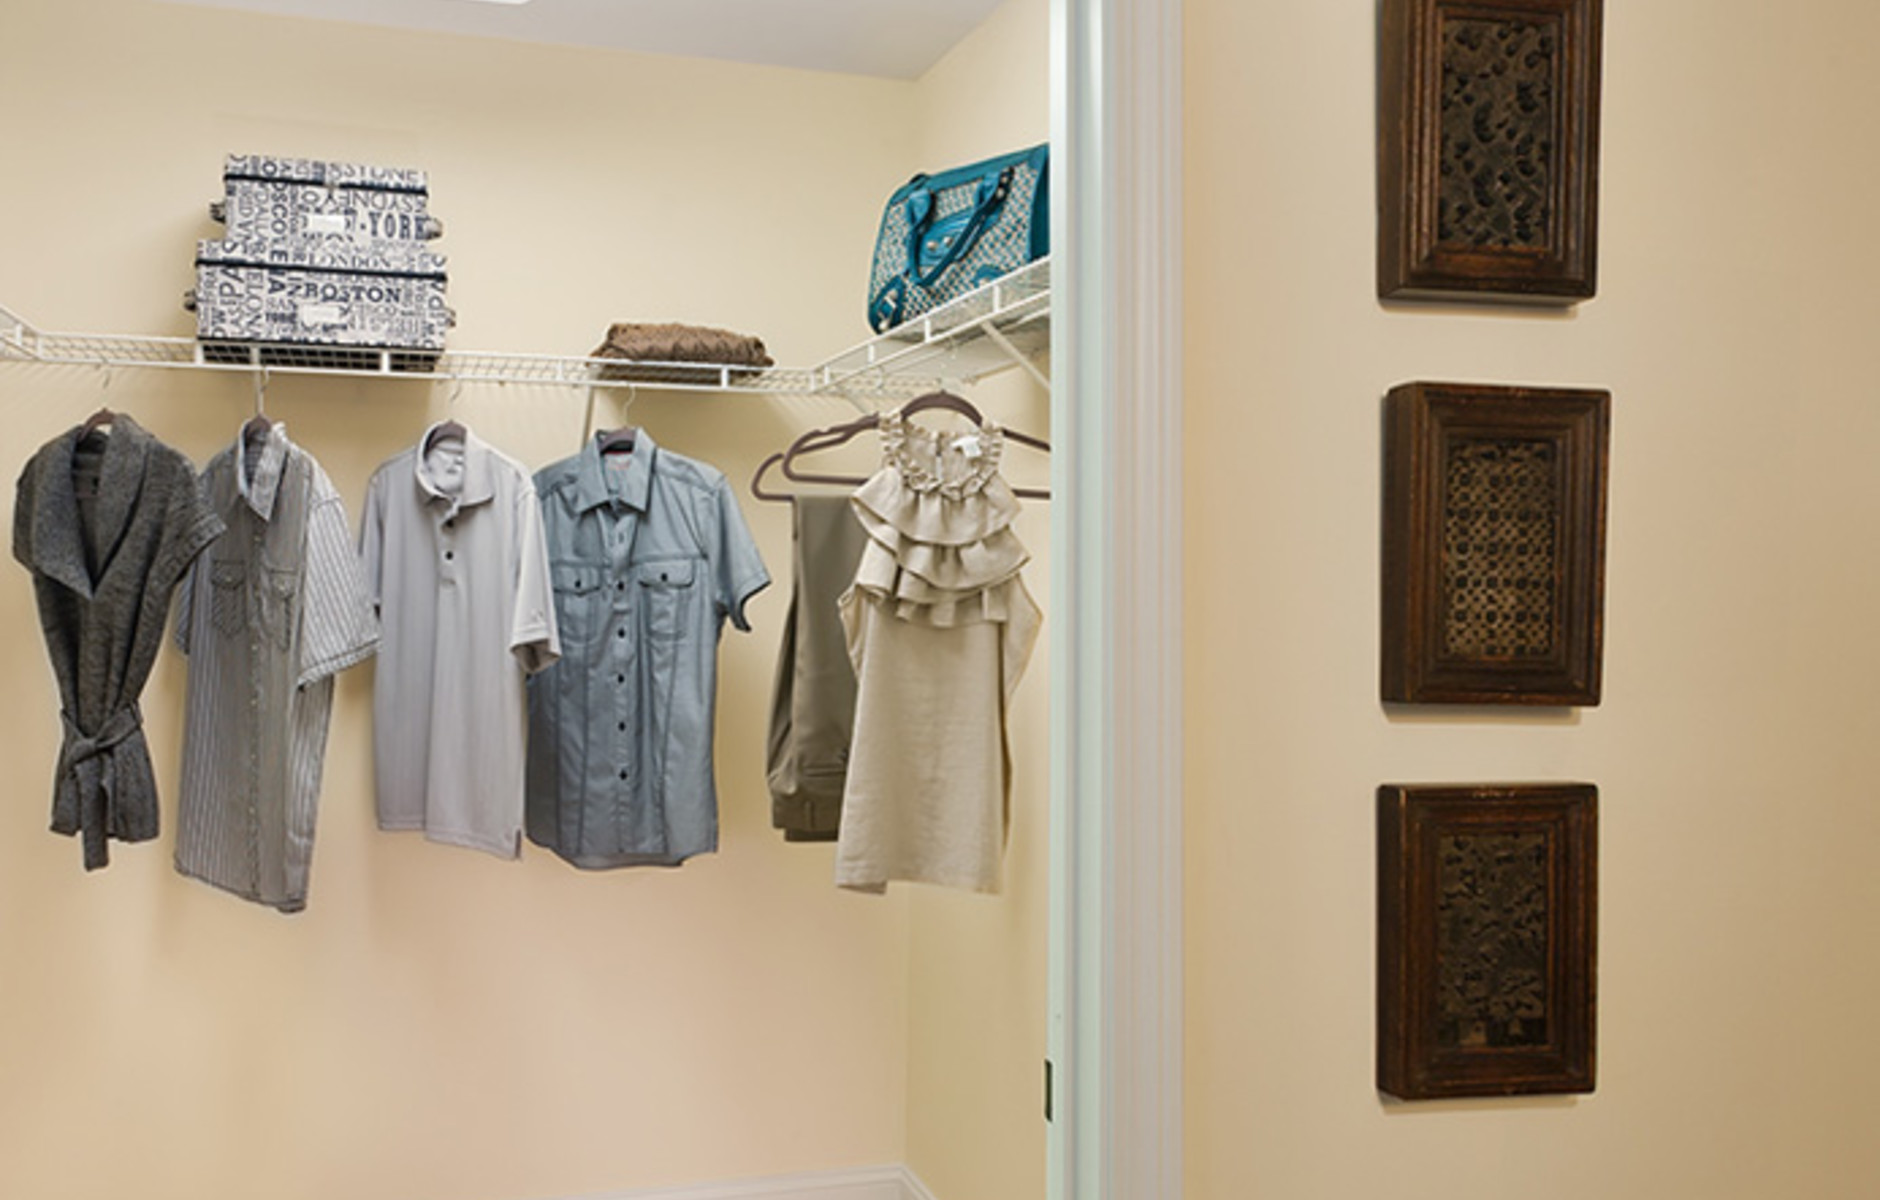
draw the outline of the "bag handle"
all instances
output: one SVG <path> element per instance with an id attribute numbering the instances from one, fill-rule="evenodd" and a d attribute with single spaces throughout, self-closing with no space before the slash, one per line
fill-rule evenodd
<path id="1" fill-rule="evenodd" d="M 906 278 L 922 287 L 930 287 L 960 258 L 971 250 L 989 222 L 1002 206 L 1011 190 L 1015 168 L 1008 165 L 995 176 L 990 174 L 980 179 L 974 212 L 946 252 L 929 270 L 921 270 L 920 244 L 933 222 L 936 208 L 932 194 L 923 187 L 908 197 L 905 203 L 909 220 Z"/>
<path id="2" fill-rule="evenodd" d="M 869 318 L 871 326 L 876 332 L 883 332 L 901 323 L 905 304 L 907 281 L 905 273 L 890 278 L 873 298 L 869 307 Z"/>

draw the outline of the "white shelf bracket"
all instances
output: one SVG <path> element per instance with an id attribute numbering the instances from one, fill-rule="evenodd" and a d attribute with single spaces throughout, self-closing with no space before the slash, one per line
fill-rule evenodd
<path id="1" fill-rule="evenodd" d="M 1023 353 L 1003 332 L 993 325 L 987 324 L 983 331 L 990 340 L 1009 356 L 1012 363 L 1025 371 L 1042 388 L 1048 392 L 1051 387 L 1050 377 L 1028 356 Z"/>

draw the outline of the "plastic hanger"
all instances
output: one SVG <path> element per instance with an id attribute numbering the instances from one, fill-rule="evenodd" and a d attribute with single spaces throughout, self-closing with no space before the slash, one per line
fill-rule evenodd
<path id="1" fill-rule="evenodd" d="M 81 441 L 114 422 L 115 415 L 110 408 L 102 405 L 84 420 L 79 428 L 79 440 Z M 80 501 L 91 501 L 97 497 L 96 477 L 88 484 L 81 484 L 78 480 L 78 473 L 74 468 L 74 499 Z M 104 381 L 100 391 L 108 391 L 110 376 L 109 365 L 101 362 L 101 367 L 105 370 Z"/>
<path id="2" fill-rule="evenodd" d="M 761 500 L 775 502 L 794 502 L 794 496 L 786 492 L 777 492 L 769 490 L 763 485 L 763 479 L 769 469 L 780 464 L 785 456 L 785 452 L 779 451 L 771 454 L 763 460 L 751 479 L 750 490 L 755 497 Z"/>
<path id="3" fill-rule="evenodd" d="M 79 433 L 80 438 L 114 423 L 115 415 L 109 407 L 101 403 L 100 407 L 87 417 L 80 426 Z M 108 363 L 100 361 L 100 366 L 104 373 L 101 388 L 101 396 L 108 391 L 111 380 L 111 371 Z"/>
<path id="4" fill-rule="evenodd" d="M 627 391 L 627 397 L 621 409 L 622 424 L 614 428 L 597 432 L 598 448 L 602 455 L 613 453 L 631 453 L 635 448 L 638 429 L 626 420 L 634 401 L 637 397 L 637 385 L 629 384 Z"/>
<path id="5" fill-rule="evenodd" d="M 922 395 L 910 401 L 901 408 L 900 416 L 907 418 L 924 411 L 939 409 L 958 413 L 977 425 L 983 426 L 986 422 L 980 410 L 965 399 L 949 391 L 943 389 Z"/>
<path id="6" fill-rule="evenodd" d="M 265 414 L 265 395 L 269 374 L 268 368 L 263 366 L 256 376 L 255 405 L 255 414 L 243 424 L 240 435 L 244 446 L 251 445 L 255 442 L 268 436 L 272 429 L 272 423 Z"/>
<path id="7" fill-rule="evenodd" d="M 866 478 L 806 472 L 796 469 L 796 460 L 802 456 L 837 447 L 880 425 L 880 414 L 868 414 L 853 421 L 807 432 L 794 440 L 776 459 L 784 476 L 795 482 L 858 486 L 866 482 Z M 967 400 L 948 391 L 943 390 L 925 394 L 910 401 L 898 411 L 902 418 L 937 409 L 955 412 L 983 427 L 987 423 L 979 410 Z M 1048 441 L 1016 430 L 1001 429 L 1006 439 L 1049 453 L 1051 448 Z M 1023 498 L 1050 499 L 1049 489 L 1015 488 L 1013 494 Z M 752 480 L 752 491 L 762 499 L 780 498 L 776 495 L 760 491 L 761 476 L 771 460 L 766 460 Z"/>
<path id="8" fill-rule="evenodd" d="M 422 450 L 427 452 L 435 447 L 440 441 L 449 440 L 464 441 L 467 437 L 467 427 L 455 419 L 454 412 L 457 399 L 462 390 L 463 380 L 457 380 L 447 401 L 447 415 L 445 420 L 435 425 L 425 439 Z"/>

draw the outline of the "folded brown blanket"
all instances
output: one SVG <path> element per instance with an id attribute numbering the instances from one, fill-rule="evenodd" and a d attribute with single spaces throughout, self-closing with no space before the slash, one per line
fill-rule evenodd
<path id="1" fill-rule="evenodd" d="M 614 323 L 603 342 L 589 357 L 632 360 L 631 365 L 609 366 L 600 369 L 602 378 L 660 382 L 717 383 L 720 373 L 714 370 L 650 366 L 645 363 L 701 363 L 760 369 L 774 365 L 760 338 L 721 329 L 674 323 Z M 732 372 L 734 377 L 754 371 Z"/>

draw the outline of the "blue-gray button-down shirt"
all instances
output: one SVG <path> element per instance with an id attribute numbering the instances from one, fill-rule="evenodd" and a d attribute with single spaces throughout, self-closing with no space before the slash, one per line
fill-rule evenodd
<path id="1" fill-rule="evenodd" d="M 725 619 L 748 631 L 743 604 L 770 581 L 727 480 L 716 468 L 659 447 L 641 429 L 630 453 L 602 453 L 595 438 L 578 454 L 536 473 L 563 654 L 559 662 L 530 679 L 526 830 L 529 838 L 582 868 L 675 864 L 717 846 L 717 809 L 713 765 L 713 729 L 718 639 Z"/>

